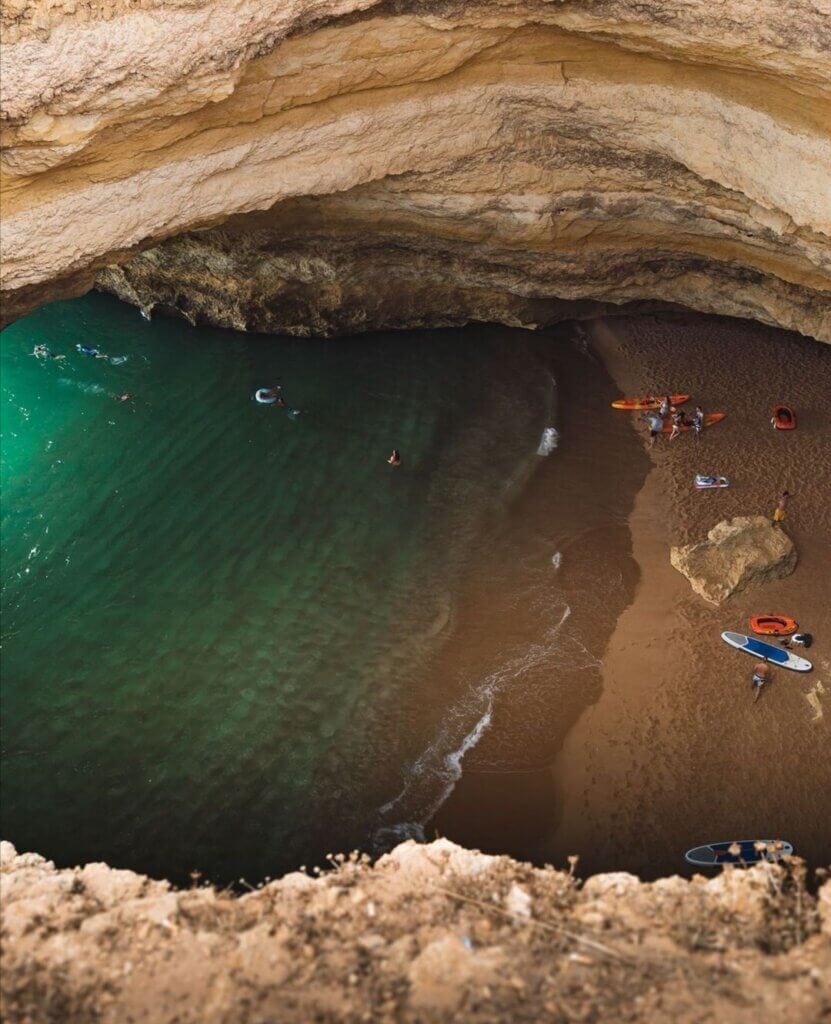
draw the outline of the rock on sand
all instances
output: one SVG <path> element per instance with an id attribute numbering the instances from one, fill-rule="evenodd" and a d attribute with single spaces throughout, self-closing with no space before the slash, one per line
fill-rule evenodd
<path id="1" fill-rule="evenodd" d="M 671 548 L 670 555 L 671 565 L 688 578 L 694 591 L 706 600 L 717 605 L 736 593 L 753 586 L 790 575 L 796 567 L 797 553 L 793 543 L 781 527 L 774 527 L 765 516 L 735 517 L 721 522 L 710 530 L 706 540 L 695 544 Z"/>

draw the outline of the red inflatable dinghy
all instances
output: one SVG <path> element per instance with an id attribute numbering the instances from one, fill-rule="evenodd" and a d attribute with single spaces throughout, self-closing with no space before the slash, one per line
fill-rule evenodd
<path id="1" fill-rule="evenodd" d="M 786 636 L 795 633 L 798 628 L 797 622 L 792 617 L 781 615 L 757 615 L 750 618 L 750 626 L 753 632 L 759 635 L 780 636 Z"/>
<path id="2" fill-rule="evenodd" d="M 796 428 L 796 417 L 792 408 L 784 404 L 780 403 L 773 407 L 772 412 L 772 422 L 774 429 L 781 430 L 791 430 Z"/>

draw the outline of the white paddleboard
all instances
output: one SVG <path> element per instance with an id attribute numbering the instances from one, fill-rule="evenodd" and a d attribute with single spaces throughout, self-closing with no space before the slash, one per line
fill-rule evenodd
<path id="1" fill-rule="evenodd" d="M 724 631 L 721 635 L 724 641 L 735 648 L 760 659 L 766 659 L 770 664 L 800 672 L 806 672 L 812 670 L 812 663 L 798 656 L 783 648 L 744 634 L 728 631 Z"/>

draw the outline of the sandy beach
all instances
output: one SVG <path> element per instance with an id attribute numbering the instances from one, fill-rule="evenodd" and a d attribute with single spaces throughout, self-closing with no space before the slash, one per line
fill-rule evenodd
<path id="1" fill-rule="evenodd" d="M 831 852 L 831 587 L 831 424 L 826 405 L 831 388 L 831 350 L 815 342 L 753 324 L 710 317 L 646 318 L 595 321 L 590 338 L 623 394 L 686 391 L 709 412 L 723 409 L 729 417 L 696 440 L 688 434 L 671 443 L 663 437 L 651 454 L 652 466 L 629 517 L 634 557 L 641 571 L 634 600 L 620 616 L 602 663 L 602 695 L 579 717 L 551 769 L 557 794 L 557 823 L 540 847 L 539 855 L 558 861 L 578 851 L 582 874 L 613 866 L 649 877 L 683 870 L 683 849 L 701 842 L 749 836 L 784 837 L 814 864 L 827 863 Z M 768 514 L 785 487 L 793 494 L 785 528 L 796 544 L 800 562 L 790 578 L 735 596 L 718 608 L 705 603 L 669 563 L 669 546 L 699 540 L 719 521 L 739 515 Z M 815 669 L 804 676 L 780 669 L 756 705 L 750 697 L 751 659 L 727 647 L 718 636 L 723 629 L 746 631 L 750 614 L 785 612 L 816 637 L 808 656 Z M 770 429 L 770 406 L 784 400 L 797 410 L 798 429 L 787 434 Z M 727 475 L 732 484 L 728 490 L 697 492 L 692 484 L 695 472 Z M 644 428 L 632 414 L 628 415 L 647 443 Z"/>

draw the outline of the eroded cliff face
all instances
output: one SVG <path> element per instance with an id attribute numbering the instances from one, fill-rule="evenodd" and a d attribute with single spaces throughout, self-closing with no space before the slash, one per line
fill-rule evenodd
<path id="1" fill-rule="evenodd" d="M 373 866 L 341 857 L 337 869 L 316 880 L 298 872 L 239 898 L 207 887 L 176 892 L 165 883 L 98 864 L 60 872 L 49 862 L 1 843 L 4 958 L 2 977 L 3 1014 L 6 1021 L 217 1023 L 223 1022 L 392 1021 L 635 1021 L 678 1024 L 715 1020 L 754 1024 L 761 1018 L 813 1024 L 831 1013 L 831 883 L 825 883 L 817 899 L 806 891 L 801 862 L 724 872 L 709 880 L 673 878 L 647 885 L 626 874 L 597 875 L 581 885 L 568 873 L 470 852 L 443 839 L 427 845 L 404 844 Z"/>
<path id="2" fill-rule="evenodd" d="M 6 0 L 3 89 L 4 293 L 8 318 L 49 297 L 101 284 L 146 309 L 169 306 L 191 319 L 250 329 L 319 333 L 490 320 L 529 325 L 616 305 L 653 300 L 757 319 L 831 340 L 831 7 L 826 0 L 736 0 L 715 6 L 700 0 L 563 0 L 478 3 L 353 0 Z"/>

